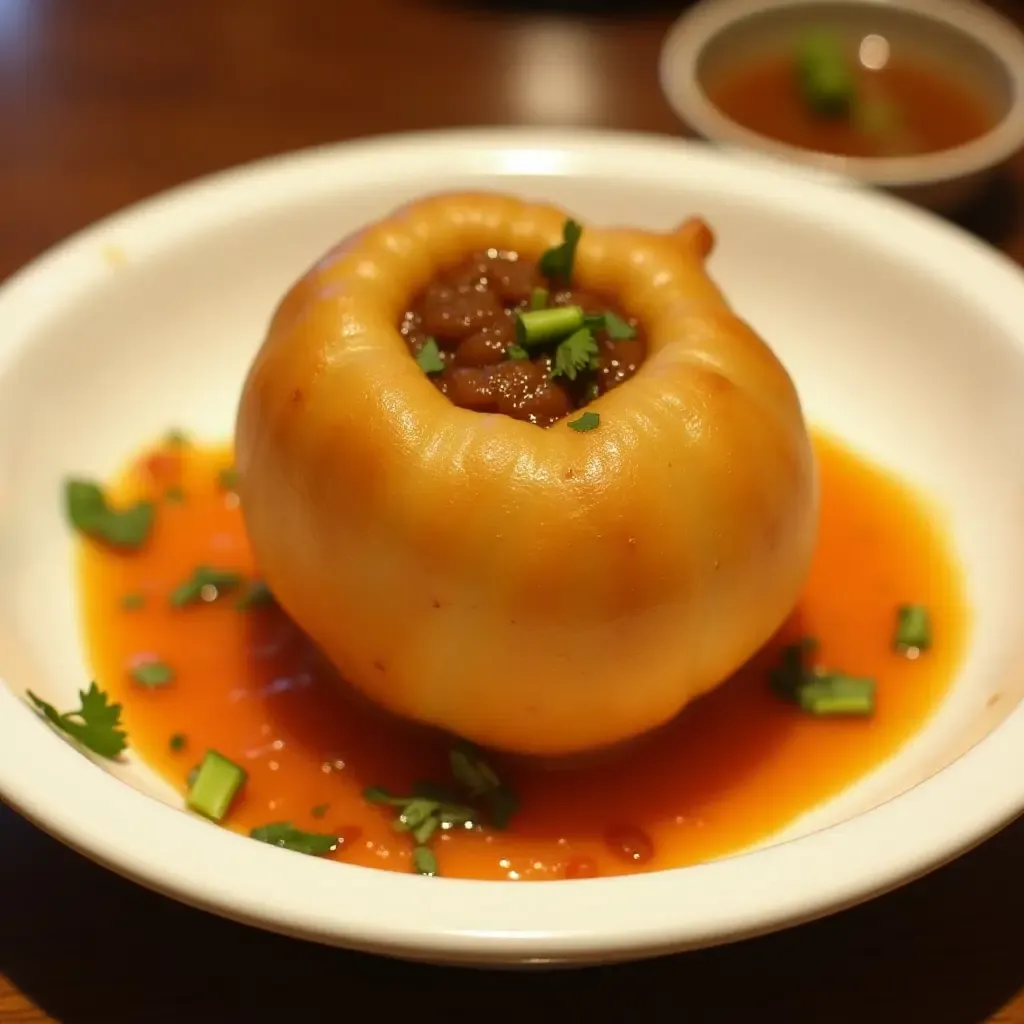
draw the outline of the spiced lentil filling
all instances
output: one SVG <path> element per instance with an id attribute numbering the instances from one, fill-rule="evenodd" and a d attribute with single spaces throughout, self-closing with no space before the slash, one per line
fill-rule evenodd
<path id="1" fill-rule="evenodd" d="M 474 253 L 454 266 L 441 269 L 404 314 L 399 329 L 412 354 L 439 390 L 459 407 L 484 412 L 498 413 L 547 427 L 632 377 L 645 359 L 646 343 L 642 326 L 619 307 L 613 297 L 572 287 L 572 265 L 580 228 L 572 221 L 566 224 L 564 242 L 535 261 L 513 251 L 494 248 Z"/>

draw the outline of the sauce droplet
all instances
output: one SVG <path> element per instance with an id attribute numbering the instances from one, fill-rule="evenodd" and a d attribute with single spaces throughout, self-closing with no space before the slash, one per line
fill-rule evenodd
<path id="1" fill-rule="evenodd" d="M 345 847 L 353 845 L 361 838 L 363 830 L 357 826 L 344 826 L 335 830 L 338 846 L 338 850 L 344 850 Z"/>
<path id="2" fill-rule="evenodd" d="M 647 834 L 637 827 L 628 825 L 618 825 L 610 828 L 605 835 L 605 841 L 613 854 L 629 863 L 636 865 L 646 864 L 654 858 L 654 848 L 653 843 Z"/>
<path id="3" fill-rule="evenodd" d="M 599 876 L 599 871 L 596 862 L 587 856 L 580 856 L 571 858 L 566 864 L 564 870 L 564 879 L 574 879 L 593 878 Z"/>

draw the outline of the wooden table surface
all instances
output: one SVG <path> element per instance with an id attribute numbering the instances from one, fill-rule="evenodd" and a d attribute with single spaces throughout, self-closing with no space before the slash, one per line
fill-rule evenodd
<path id="1" fill-rule="evenodd" d="M 0 0 L 0 279 L 63 236 L 126 204 L 203 173 L 292 148 L 378 133 L 477 124 L 576 124 L 673 133 L 679 129 L 657 89 L 655 66 L 659 42 L 673 14 L 627 0 L 597 16 L 578 0 L 562 14 L 540 1 L 529 10 L 469 8 L 438 0 Z M 741 945 L 626 967 L 529 975 L 439 970 L 309 946 L 230 924 L 152 895 L 96 867 L 0 807 L 0 1022 L 198 1022 L 344 1020 L 354 1012 L 417 1018 L 425 1013 L 488 1014 L 492 1006 L 535 1019 L 633 1021 L 638 1015 L 661 1021 L 916 1024 L 1024 1023 L 1024 819 L 956 863 L 892 895 L 818 923 Z M 1024 237 L 1016 212 L 1024 187 L 1020 165 L 966 219 L 980 234 L 1024 260 Z"/>

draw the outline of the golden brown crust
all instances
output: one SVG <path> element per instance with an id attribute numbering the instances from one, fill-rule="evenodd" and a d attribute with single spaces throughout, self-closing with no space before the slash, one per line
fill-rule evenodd
<path id="1" fill-rule="evenodd" d="M 560 241 L 565 212 L 494 193 L 434 196 L 412 204 L 329 253 L 284 298 L 245 385 L 238 419 L 237 454 L 246 522 L 270 589 L 352 683 L 392 710 L 496 747 L 531 753 L 564 753 L 612 743 L 654 727 L 733 670 L 769 637 L 792 607 L 806 573 L 816 532 L 816 493 L 812 455 L 795 390 L 784 368 L 752 330 L 734 315 L 702 266 L 714 238 L 702 221 L 689 221 L 673 234 L 587 227 L 577 250 L 575 278 L 583 288 L 618 295 L 623 308 L 646 325 L 649 357 L 635 377 L 590 404 L 602 419 L 599 429 L 580 434 L 561 422 L 546 430 L 512 418 L 455 408 L 428 380 L 410 356 L 395 326 L 410 297 L 427 284 L 436 267 L 491 245 L 535 254 Z"/>

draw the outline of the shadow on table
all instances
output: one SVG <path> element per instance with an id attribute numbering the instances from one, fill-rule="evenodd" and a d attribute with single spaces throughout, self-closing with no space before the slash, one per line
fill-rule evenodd
<path id="1" fill-rule="evenodd" d="M 58 846 L 0 807 L 0 908 L 0 970 L 32 1000 L 62 1024 L 295 1021 L 335 1019 L 394 1011 L 398 1018 L 470 1008 L 486 1017 L 494 1006 L 522 1019 L 562 1022 L 577 1019 L 719 1022 L 774 1020 L 814 1024 L 908 1024 L 980 1024 L 1011 999 L 1024 984 L 1024 965 L 1019 938 L 1024 914 L 1024 889 L 1019 882 L 1024 843 L 1024 820 L 950 867 L 895 894 L 818 923 L 735 946 L 613 968 L 544 973 L 478 972 L 407 965 L 278 938 L 210 917 L 138 889 Z"/>

